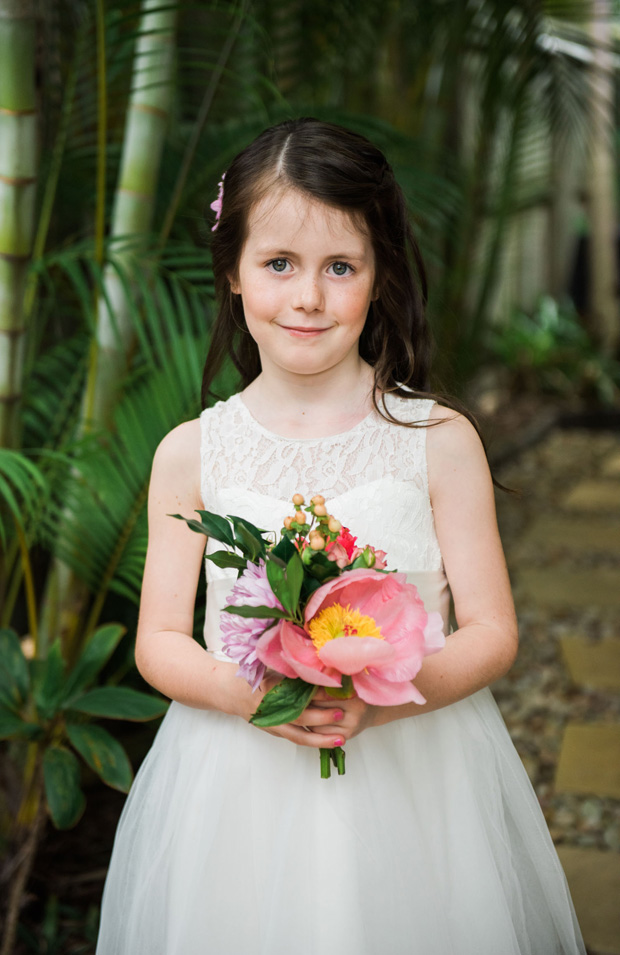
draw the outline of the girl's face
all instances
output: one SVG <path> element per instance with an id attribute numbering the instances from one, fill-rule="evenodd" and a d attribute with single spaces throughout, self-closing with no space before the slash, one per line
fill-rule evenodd
<path id="1" fill-rule="evenodd" d="M 241 295 L 248 329 L 259 349 L 263 371 L 276 370 L 305 375 L 314 375 L 342 365 L 359 361 L 358 343 L 374 293 L 375 283 L 374 255 L 370 239 L 358 229 L 346 213 L 308 197 L 293 189 L 268 193 L 251 211 L 248 224 L 248 235 L 240 258 L 237 277 L 231 281 L 231 291 Z"/>

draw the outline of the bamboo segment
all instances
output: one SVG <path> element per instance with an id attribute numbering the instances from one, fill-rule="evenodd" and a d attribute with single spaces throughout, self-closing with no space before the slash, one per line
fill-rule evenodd
<path id="1" fill-rule="evenodd" d="M 34 78 L 35 60 L 35 24 L 33 3 L 28 0 L 0 0 L 0 446 L 17 447 L 19 443 L 19 405 L 21 397 L 25 342 L 24 291 L 34 232 L 34 209 L 36 189 L 37 151 L 36 107 Z"/>
<path id="2" fill-rule="evenodd" d="M 164 7 L 160 0 L 143 0 L 134 63 L 131 95 L 129 100 L 118 183 L 114 201 L 110 237 L 119 241 L 113 244 L 112 252 L 119 266 L 129 271 L 133 254 L 151 230 L 157 181 L 168 120 L 172 81 L 173 44 L 177 13 L 176 8 Z M 127 368 L 127 356 L 133 339 L 132 306 L 115 267 L 108 265 L 103 274 L 103 293 L 97 300 L 97 330 L 94 357 L 90 364 L 82 407 L 81 429 L 94 425 L 99 428 L 109 427 L 119 388 Z M 80 617 L 87 597 L 87 588 L 65 564 L 55 558 L 47 578 L 40 629 L 40 644 L 45 649 L 57 634 L 62 634 L 65 651 L 74 652 Z"/>
<path id="3" fill-rule="evenodd" d="M 144 0 L 138 41 L 136 47 L 132 88 L 127 115 L 119 177 L 114 203 L 110 238 L 126 237 L 131 240 L 123 249 L 119 243 L 112 251 L 121 267 L 130 265 L 137 238 L 147 235 L 151 230 L 159 169 L 169 117 L 174 47 L 173 41 L 176 24 L 176 9 L 162 8 L 161 0 Z M 93 387 L 92 419 L 100 424 L 108 423 L 115 401 L 117 385 L 126 367 L 126 356 L 133 336 L 130 307 L 116 271 L 109 266 L 104 273 L 104 296 L 99 300 L 97 314 L 98 357 Z"/>
<path id="4" fill-rule="evenodd" d="M 616 188 L 616 164 L 614 136 L 615 114 L 615 85 L 613 59 L 612 15 L 609 0 L 591 0 L 591 33 L 593 40 L 593 59 L 590 77 L 591 102 L 589 147 L 590 173 L 588 182 L 590 230 L 591 317 L 594 333 L 603 351 L 610 356 L 614 354 L 619 341 L 618 323 L 619 319 L 618 300 L 617 236 L 615 192 Z"/>

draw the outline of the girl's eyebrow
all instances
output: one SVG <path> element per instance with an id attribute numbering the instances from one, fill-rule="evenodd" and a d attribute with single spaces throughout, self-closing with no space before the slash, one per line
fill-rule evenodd
<path id="1" fill-rule="evenodd" d="M 257 249 L 255 254 L 259 257 L 270 257 L 275 258 L 279 257 L 286 258 L 299 258 L 298 253 L 288 250 L 272 248 L 262 248 Z M 347 260 L 354 259 L 360 261 L 366 259 L 366 255 L 362 252 L 343 251 L 325 256 L 325 259 L 341 260 Z"/>

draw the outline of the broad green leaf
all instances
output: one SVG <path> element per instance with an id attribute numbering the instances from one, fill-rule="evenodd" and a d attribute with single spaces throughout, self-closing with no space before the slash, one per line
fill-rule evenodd
<path id="1" fill-rule="evenodd" d="M 205 554 L 205 558 L 211 561 L 219 567 L 224 568 L 233 568 L 241 570 L 245 569 L 247 565 L 247 560 L 239 555 L 232 552 L 220 550 L 210 554 Z"/>
<path id="2" fill-rule="evenodd" d="M 309 684 L 299 678 L 285 678 L 265 695 L 255 713 L 250 717 L 250 722 L 259 727 L 267 727 L 279 725 L 290 722 L 298 717 L 307 706 L 317 690 L 315 685 Z"/>
<path id="3" fill-rule="evenodd" d="M 67 679 L 65 686 L 64 698 L 67 703 L 78 693 L 91 683 L 112 654 L 125 632 L 125 627 L 119 624 L 107 624 L 96 631 L 84 648 L 80 657 Z"/>
<path id="4" fill-rule="evenodd" d="M 296 551 L 288 561 L 286 574 L 289 594 L 289 607 L 294 613 L 298 604 L 304 576 L 304 567 L 299 555 Z"/>
<path id="5" fill-rule="evenodd" d="M 263 544 L 265 544 L 262 534 L 269 533 L 264 529 L 259 528 L 249 521 L 240 517 L 231 515 L 227 515 L 228 519 L 232 522 L 236 531 L 239 526 L 245 527 L 248 532 Z"/>
<path id="6" fill-rule="evenodd" d="M 76 824 L 84 811 L 86 801 L 80 786 L 80 769 L 78 761 L 72 752 L 64 747 L 58 746 L 50 746 L 45 751 L 43 758 L 43 766 L 45 790 L 47 800 L 54 825 L 60 829 L 70 828 Z"/>
<path id="7" fill-rule="evenodd" d="M 64 693 L 64 665 L 60 640 L 58 637 L 51 646 L 45 659 L 35 661 L 33 685 L 33 696 L 38 711 L 44 719 L 51 719 L 57 711 Z"/>
<path id="8" fill-rule="evenodd" d="M 289 599 L 289 590 L 286 579 L 284 569 L 276 562 L 268 558 L 266 564 L 266 571 L 269 584 L 274 594 L 290 615 L 294 609 L 294 605 L 291 605 Z"/>
<path id="9" fill-rule="evenodd" d="M 31 740 L 40 737 L 43 733 L 42 727 L 32 723 L 25 722 L 9 708 L 0 703 L 0 739 L 18 739 Z"/>
<path id="10" fill-rule="evenodd" d="M 91 715 L 114 719 L 122 719 L 136 721 L 146 721 L 162 715 L 168 708 L 168 702 L 151 695 L 137 691 L 127 687 L 108 687 L 94 688 L 71 702 L 71 709 Z"/>
<path id="11" fill-rule="evenodd" d="M 280 558 L 286 564 L 291 558 L 293 554 L 298 553 L 297 549 L 290 539 L 287 537 L 283 537 L 278 543 L 270 552 L 271 555 Z"/>
<path id="12" fill-rule="evenodd" d="M 186 518 L 178 514 L 171 514 L 170 516 L 185 521 L 191 529 L 230 546 L 234 546 L 234 536 L 229 521 L 219 515 L 213 513 L 205 510 L 197 510 L 201 517 L 201 523 L 192 518 Z"/>
<path id="13" fill-rule="evenodd" d="M 223 612 L 233 613 L 245 618 L 268 619 L 287 619 L 291 616 L 286 611 L 282 611 L 276 608 L 272 608 L 264 606 L 253 607 L 248 605 L 238 606 L 229 605 L 223 608 Z"/>
<path id="14" fill-rule="evenodd" d="M 28 694 L 29 684 L 29 675 L 27 662 L 23 654 L 19 638 L 14 631 L 7 629 L 0 629 L 0 701 L 10 708 L 19 707 L 25 700 Z"/>
<path id="15" fill-rule="evenodd" d="M 250 560 L 254 562 L 260 557 L 265 555 L 266 546 L 258 530 L 254 533 L 248 527 L 246 522 L 239 518 L 235 517 L 231 517 L 235 532 L 235 546 Z"/>
<path id="16" fill-rule="evenodd" d="M 88 764 L 101 778 L 107 785 L 126 793 L 130 787 L 133 777 L 131 765 L 124 749 L 117 740 L 101 727 L 90 724 L 75 724 L 67 723 L 67 732 L 70 742 Z"/>

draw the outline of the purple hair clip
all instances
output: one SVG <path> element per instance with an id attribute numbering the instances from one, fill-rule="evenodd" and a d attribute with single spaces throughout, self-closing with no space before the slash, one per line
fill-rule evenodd
<path id="1" fill-rule="evenodd" d="M 217 230 L 222 209 L 222 205 L 224 190 L 224 181 L 226 173 L 224 173 L 221 180 L 218 185 L 218 195 L 216 200 L 210 204 L 210 208 L 216 213 L 216 220 L 211 230 L 212 232 Z"/>

